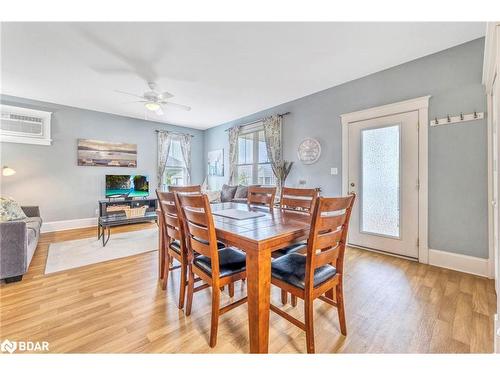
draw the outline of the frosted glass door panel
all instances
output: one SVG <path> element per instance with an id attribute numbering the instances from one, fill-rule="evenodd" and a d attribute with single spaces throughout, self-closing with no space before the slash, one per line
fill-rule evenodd
<path id="1" fill-rule="evenodd" d="M 382 127 L 362 130 L 361 135 L 361 209 L 360 232 L 400 238 L 400 125 Z"/>

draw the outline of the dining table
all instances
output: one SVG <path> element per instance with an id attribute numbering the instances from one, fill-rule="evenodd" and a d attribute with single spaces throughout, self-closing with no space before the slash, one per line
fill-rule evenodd
<path id="1" fill-rule="evenodd" d="M 227 202 L 211 204 L 211 208 L 216 230 L 217 239 L 229 246 L 237 247 L 246 253 L 248 319 L 249 325 L 249 344 L 251 353 L 268 353 L 269 337 L 271 266 L 272 252 L 307 238 L 310 229 L 311 219 L 308 214 L 286 210 L 276 207 L 271 208 L 267 207 L 252 206 L 242 203 Z M 240 212 L 242 215 L 235 215 L 235 211 Z M 229 212 L 231 216 L 225 216 L 225 212 Z"/>

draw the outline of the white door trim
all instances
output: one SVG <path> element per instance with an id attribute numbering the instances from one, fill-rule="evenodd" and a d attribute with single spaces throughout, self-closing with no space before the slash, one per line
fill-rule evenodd
<path id="1" fill-rule="evenodd" d="M 500 22 L 491 22 L 487 24 L 486 30 L 485 47 L 483 70 L 483 83 L 485 86 L 487 98 L 487 108 L 488 114 L 492 113 L 493 102 L 492 102 L 494 94 L 498 97 L 498 93 L 493 93 L 493 84 L 500 69 Z M 492 188 L 493 182 L 493 163 L 492 146 L 493 142 L 492 125 L 492 116 L 488 115 L 487 123 L 488 131 L 488 223 L 489 261 L 490 278 L 495 278 L 495 263 L 493 225 L 493 216 L 494 212 L 492 204 L 493 198 L 493 192 Z M 494 281 L 498 294 L 499 284 L 498 279 Z"/>
<path id="2" fill-rule="evenodd" d="M 428 117 L 428 110 L 430 95 L 362 110 L 341 115 L 342 133 L 342 191 L 345 196 L 348 191 L 348 130 L 346 129 L 348 125 L 360 121 L 402 113 L 414 111 L 418 111 L 419 123 L 419 182 L 420 186 L 419 191 L 419 223 L 418 227 L 419 245 L 419 262 L 427 264 L 429 260 L 428 235 L 428 126 L 429 122 Z"/>

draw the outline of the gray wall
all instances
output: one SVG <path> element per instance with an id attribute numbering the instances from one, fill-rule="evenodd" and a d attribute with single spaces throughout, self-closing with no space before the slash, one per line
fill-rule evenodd
<path id="1" fill-rule="evenodd" d="M 454 114 L 486 110 L 485 94 L 481 83 L 484 43 L 484 37 L 453 48 L 338 86 L 254 114 L 205 131 L 205 152 L 224 147 L 225 159 L 225 177 L 211 177 L 209 182 L 212 187 L 220 187 L 228 178 L 228 146 L 226 128 L 277 113 L 291 112 L 284 120 L 283 137 L 284 159 L 296 161 L 286 185 L 297 186 L 299 178 L 307 180 L 307 186 L 321 187 L 324 195 L 335 196 L 341 194 L 341 114 L 431 94 L 429 113 L 431 118 Z M 486 120 L 457 125 L 431 128 L 429 136 L 429 248 L 488 258 L 487 237 L 487 145 Z M 305 137 L 316 137 L 322 144 L 322 155 L 317 163 L 309 166 L 301 165 L 296 156 L 297 145 Z M 337 167 L 340 172 L 337 176 L 330 175 L 330 167 Z"/>
<path id="2" fill-rule="evenodd" d="M 156 185 L 157 146 L 155 129 L 166 129 L 194 135 L 192 142 L 192 183 L 201 183 L 205 174 L 204 164 L 201 156 L 204 152 L 203 131 L 173 126 L 76 108 L 1 95 L 0 100 L 3 104 L 14 105 L 53 112 L 52 121 L 52 136 L 53 142 L 51 146 L 44 146 L 8 143 L 1 143 L 1 164 L 14 168 L 17 172 L 14 176 L 2 178 L 1 195 L 10 196 L 25 205 L 40 205 L 44 221 L 54 221 L 94 217 L 98 199 L 104 199 L 104 174 L 147 174 L 150 179 L 150 195 L 154 196 Z M 138 168 L 121 168 L 77 166 L 77 154 L 76 147 L 78 138 L 103 140 L 138 144 Z"/>

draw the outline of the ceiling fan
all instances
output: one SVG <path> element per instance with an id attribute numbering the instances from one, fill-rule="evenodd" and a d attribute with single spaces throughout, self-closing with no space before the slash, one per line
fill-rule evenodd
<path id="1" fill-rule="evenodd" d="M 144 107 L 150 111 L 154 112 L 159 115 L 163 115 L 163 110 L 164 106 L 169 106 L 177 108 L 188 111 L 190 111 L 191 107 L 184 105 L 171 102 L 166 100 L 175 96 L 168 92 L 160 92 L 156 83 L 152 82 L 147 82 L 148 85 L 151 91 L 146 92 L 142 95 L 138 95 L 131 93 L 115 90 L 115 92 L 132 96 L 142 99 L 134 102 L 135 103 L 144 103 Z"/>

